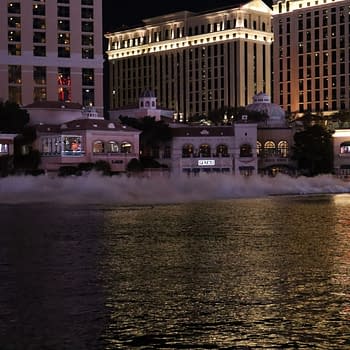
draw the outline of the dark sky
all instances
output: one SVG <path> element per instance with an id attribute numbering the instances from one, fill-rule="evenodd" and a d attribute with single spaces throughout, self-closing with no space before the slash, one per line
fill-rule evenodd
<path id="1" fill-rule="evenodd" d="M 225 7 L 242 2 L 239 0 L 176 0 L 154 0 L 150 1 L 144 0 L 103 0 L 104 18 L 104 32 L 116 30 L 123 25 L 127 25 L 130 26 L 139 24 L 142 19 L 182 10 L 197 11 L 201 11 L 223 7 Z M 264 0 L 267 3 L 271 0 Z"/>

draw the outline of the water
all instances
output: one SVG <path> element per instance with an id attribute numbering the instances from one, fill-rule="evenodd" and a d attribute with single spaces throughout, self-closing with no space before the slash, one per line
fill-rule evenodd
<path id="1" fill-rule="evenodd" d="M 0 350 L 45 349 L 49 350 L 156 349 L 350 349 L 350 243 L 350 194 L 319 194 L 297 196 L 267 196 L 251 198 L 218 199 L 141 205 L 62 203 L 38 202 L 0 205 L 1 230 L 0 241 Z"/>

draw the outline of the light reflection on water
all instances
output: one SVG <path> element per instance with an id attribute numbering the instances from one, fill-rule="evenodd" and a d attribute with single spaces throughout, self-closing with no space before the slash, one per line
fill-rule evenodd
<path id="1" fill-rule="evenodd" d="M 9 283 L 0 286 L 0 299 L 3 315 L 7 323 L 0 327 L 2 349 L 83 349 L 286 349 L 350 349 L 350 221 L 348 217 L 350 195 L 324 195 L 318 196 L 299 196 L 207 201 L 172 205 L 116 207 L 49 207 L 44 210 L 38 206 L 0 207 L 0 212 L 6 232 L 0 239 L 0 274 Z M 40 217 L 41 223 L 39 227 L 29 223 L 32 217 Z"/>

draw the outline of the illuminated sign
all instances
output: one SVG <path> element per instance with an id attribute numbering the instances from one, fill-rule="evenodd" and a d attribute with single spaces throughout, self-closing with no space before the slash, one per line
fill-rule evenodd
<path id="1" fill-rule="evenodd" d="M 215 166 L 215 160 L 198 160 L 198 166 Z"/>

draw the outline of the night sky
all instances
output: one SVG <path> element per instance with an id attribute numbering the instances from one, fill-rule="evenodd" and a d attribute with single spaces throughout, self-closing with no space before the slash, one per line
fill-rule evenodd
<path id="1" fill-rule="evenodd" d="M 104 32 L 108 32 L 119 29 L 124 25 L 131 26 L 140 24 L 141 20 L 147 18 L 178 11 L 186 10 L 193 11 L 203 11 L 223 7 L 227 7 L 242 2 L 239 0 L 179 0 L 174 1 L 170 0 L 155 0 L 151 1 L 139 0 L 103 0 L 104 18 Z M 264 0 L 268 4 L 270 0 Z"/>

